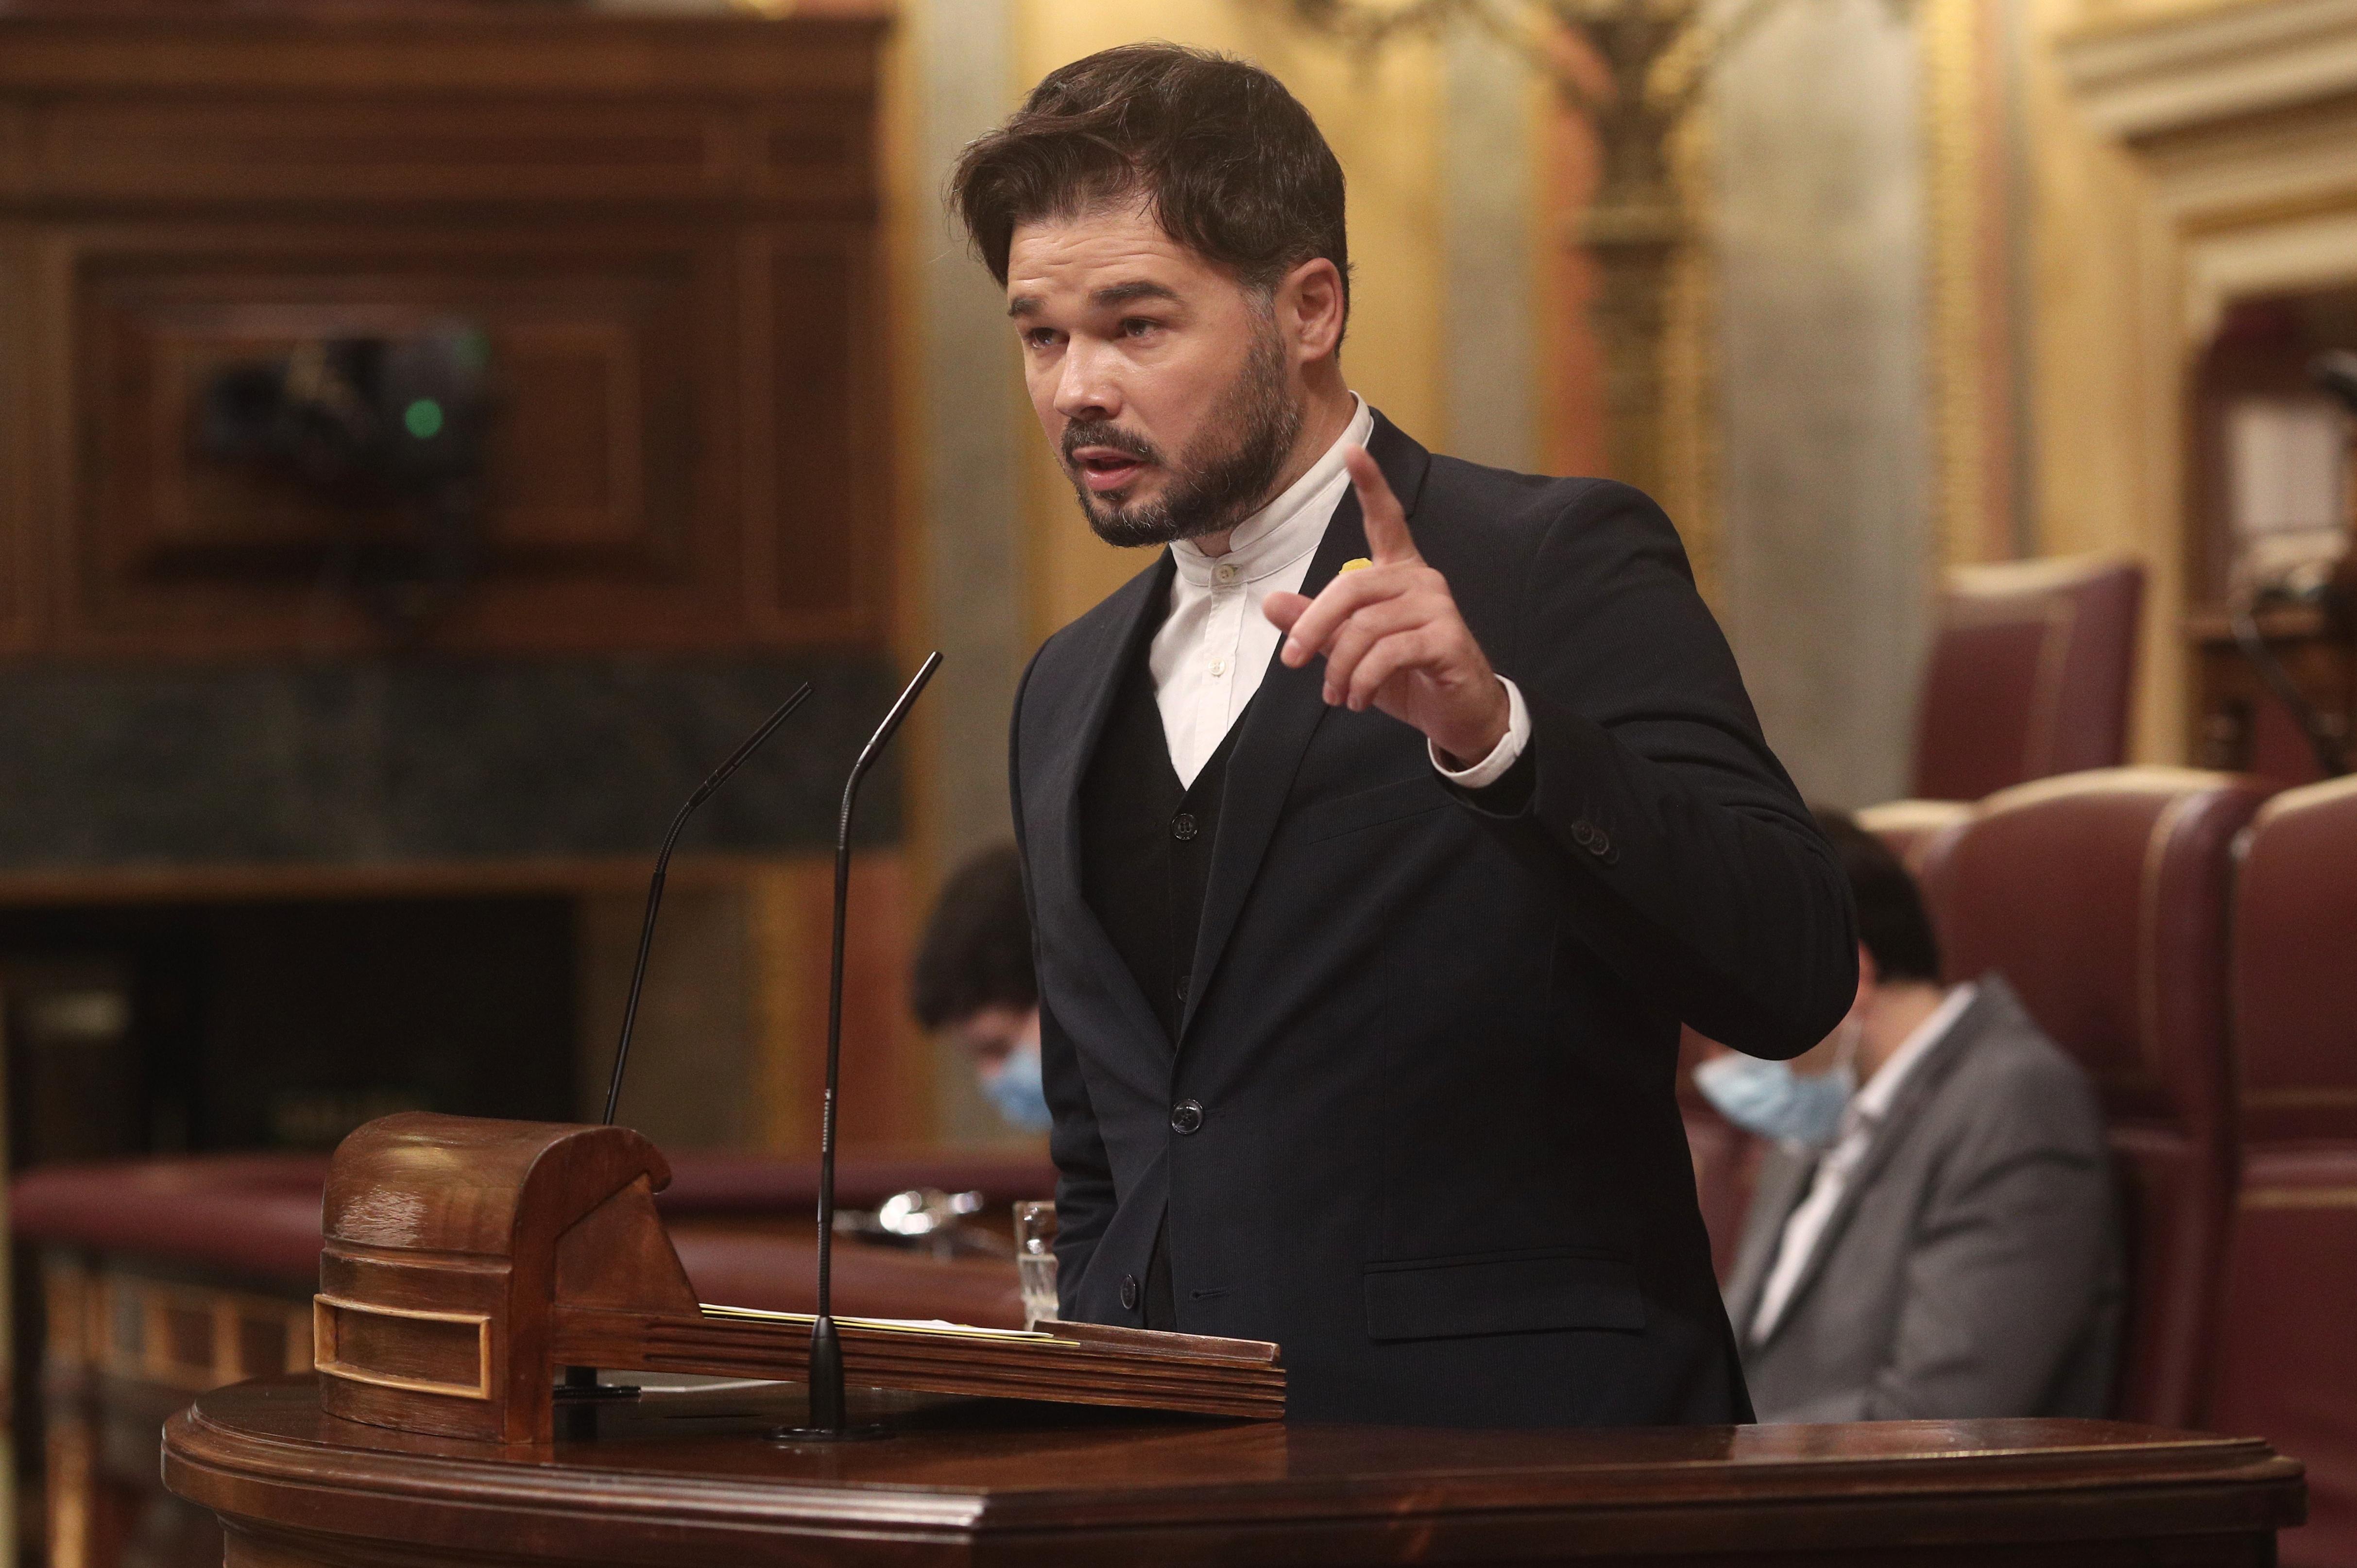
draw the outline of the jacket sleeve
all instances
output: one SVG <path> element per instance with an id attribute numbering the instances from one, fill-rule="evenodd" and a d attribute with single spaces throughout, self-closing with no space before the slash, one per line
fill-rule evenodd
<path id="1" fill-rule="evenodd" d="M 1491 791 L 1464 797 L 1561 869 L 1570 917 L 1584 941 L 1638 990 L 1706 1036 L 1758 1057 L 1789 1058 L 1821 1041 L 1850 1009 L 1857 985 L 1855 918 L 1846 876 L 1763 736 L 1729 649 L 1695 587 L 1677 534 L 1657 505 L 1627 485 L 1587 483 L 1544 531 L 1526 574 L 1517 618 L 1492 659 L 1521 688 L 1531 714 L 1530 772 L 1502 814 Z"/>
<path id="2" fill-rule="evenodd" d="M 2061 1061 L 2015 1069 L 1982 1103 L 1924 1206 L 1904 1261 L 1900 1316 L 1889 1354 L 1846 1419 L 1966 1418 L 2039 1414 L 2070 1354 L 2098 1318 L 2112 1259 L 2110 1178 L 2098 1112 L 2084 1082 Z"/>
<path id="3" fill-rule="evenodd" d="M 1045 1094 L 1053 1118 L 1049 1148 L 1057 1169 L 1057 1246 L 1059 1297 L 1069 1304 L 1115 1209 L 1116 1193 L 1110 1165 L 1071 1038 L 1056 1017 L 1043 989 L 1039 994 L 1041 1069 Z M 1035 973 L 1039 967 L 1040 927 L 1031 875 L 1021 789 L 1022 693 L 1030 677 L 1028 668 L 1015 702 L 1009 748 L 1010 798 L 1027 906 L 1033 935 Z"/>

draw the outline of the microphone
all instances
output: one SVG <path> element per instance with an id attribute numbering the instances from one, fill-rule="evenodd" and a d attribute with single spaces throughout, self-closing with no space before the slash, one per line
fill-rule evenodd
<path id="1" fill-rule="evenodd" d="M 651 948 L 651 940 L 662 899 L 669 859 L 688 817 L 726 780 L 813 693 L 813 687 L 806 681 L 722 764 L 694 792 L 676 814 L 661 845 L 651 880 L 634 968 L 630 982 L 602 1123 L 611 1126 L 615 1118 Z"/>
<path id="2" fill-rule="evenodd" d="M 817 1300 L 809 1353 L 807 1426 L 780 1430 L 774 1436 L 786 1441 L 841 1441 L 888 1435 L 883 1426 L 851 1426 L 847 1422 L 841 1346 L 831 1311 L 831 1259 L 834 1210 L 834 1173 L 845 932 L 849 887 L 851 825 L 860 784 L 942 661 L 938 650 L 929 655 L 860 753 L 846 780 L 838 818 L 827 1039 L 817 1212 Z"/>

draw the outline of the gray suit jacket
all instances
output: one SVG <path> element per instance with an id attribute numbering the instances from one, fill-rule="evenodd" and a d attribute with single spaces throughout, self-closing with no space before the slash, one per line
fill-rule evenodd
<path id="1" fill-rule="evenodd" d="M 2122 1297 L 2111 1176 L 2103 1119 L 2085 1075 L 2037 1028 L 2003 979 L 1991 974 L 1947 1034 L 1915 1065 L 1835 1208 L 1778 1321 L 1762 1343 L 1749 1333 L 1785 1220 L 1807 1194 L 1816 1155 L 1778 1147 L 1764 1161 L 1727 1298 L 1759 1419 L 1770 1422 L 2107 1414 Z"/>

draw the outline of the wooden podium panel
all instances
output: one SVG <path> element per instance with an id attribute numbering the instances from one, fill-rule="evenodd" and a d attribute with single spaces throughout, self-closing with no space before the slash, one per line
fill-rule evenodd
<path id="1" fill-rule="evenodd" d="M 2301 1467 L 2258 1442 L 2083 1421 L 2011 1421 L 1556 1432 L 1466 1432 L 1209 1422 L 1001 1402 L 854 1393 L 855 1417 L 888 1419 L 897 1436 L 823 1447 L 777 1444 L 764 1432 L 803 1413 L 791 1385 L 735 1385 L 564 1407 L 553 1444 L 507 1447 L 405 1434 L 339 1421 L 320 1412 L 313 1378 L 253 1381 L 206 1394 L 166 1428 L 165 1479 L 173 1491 L 220 1514 L 228 1533 L 227 1568 L 384 1568 L 417 1564 L 1363 1564 L 1418 1563 L 1696 1565 L 1763 1563 L 2257 1565 L 2275 1562 L 2275 1531 L 2302 1517 Z"/>

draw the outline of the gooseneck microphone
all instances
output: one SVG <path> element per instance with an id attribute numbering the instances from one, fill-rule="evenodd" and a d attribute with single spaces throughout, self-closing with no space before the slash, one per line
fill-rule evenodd
<path id="1" fill-rule="evenodd" d="M 883 1428 L 848 1425 L 840 1341 L 831 1313 L 831 1264 L 845 932 L 849 888 L 851 826 L 860 784 L 942 661 L 938 650 L 928 656 L 857 757 L 845 782 L 838 818 L 826 1054 L 817 1211 L 817 1298 L 809 1354 L 807 1426 L 784 1430 L 776 1435 L 791 1441 L 832 1441 L 883 1435 Z"/>
<path id="2" fill-rule="evenodd" d="M 806 681 L 723 763 L 692 794 L 675 816 L 661 845 L 651 884 L 636 958 L 628 993 L 602 1124 L 614 1123 L 641 993 L 650 961 L 652 939 L 665 883 L 668 862 L 687 819 L 813 694 L 813 687 Z"/>

